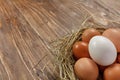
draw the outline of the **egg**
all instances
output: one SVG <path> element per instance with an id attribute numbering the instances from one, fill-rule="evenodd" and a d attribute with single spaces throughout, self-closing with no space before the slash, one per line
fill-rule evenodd
<path id="1" fill-rule="evenodd" d="M 88 47 L 88 43 L 82 41 L 78 41 L 74 43 L 73 48 L 72 47 L 73 55 L 76 56 L 74 57 L 78 59 L 84 57 L 91 57 L 89 56 Z"/>
<path id="2" fill-rule="evenodd" d="M 115 62 L 117 55 L 117 51 L 114 44 L 111 42 L 113 41 L 111 41 L 107 38 L 103 36 L 94 36 L 90 41 L 88 46 L 89 50 L 89 53 L 92 59 L 98 64 L 103 66 L 107 66 L 110 65 Z"/>
<path id="3" fill-rule="evenodd" d="M 105 69 L 104 74 L 104 80 L 120 80 L 120 64 L 116 63 L 117 64 L 114 64 Z"/>
<path id="4" fill-rule="evenodd" d="M 106 37 L 112 41 L 116 47 L 117 48 L 117 52 L 120 52 L 120 29 L 118 28 L 110 28 L 106 30 L 105 30 L 102 35 Z"/>
<path id="5" fill-rule="evenodd" d="M 98 74 L 99 76 L 99 71 L 97 66 L 95 62 L 89 58 L 81 58 L 77 61 L 76 62 L 74 66 L 74 69 L 75 73 L 80 80 L 97 80 Z"/>
<path id="6" fill-rule="evenodd" d="M 82 41 L 87 42 L 89 42 L 92 37 L 97 35 L 101 35 L 101 33 L 97 30 L 93 28 L 88 28 L 90 29 L 87 29 L 83 32 L 82 37 Z"/>

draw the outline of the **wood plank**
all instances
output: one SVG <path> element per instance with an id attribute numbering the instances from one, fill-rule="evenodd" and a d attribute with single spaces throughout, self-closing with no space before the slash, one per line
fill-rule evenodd
<path id="1" fill-rule="evenodd" d="M 52 58 L 51 52 L 50 52 L 48 48 L 49 44 L 51 41 L 61 37 L 69 33 L 73 30 L 77 30 L 80 26 L 80 25 L 88 14 L 86 10 L 83 8 L 85 8 L 92 14 L 98 14 L 95 16 L 101 17 L 105 19 L 109 19 L 119 21 L 120 18 L 118 18 L 120 14 L 119 10 L 120 4 L 119 6 L 119 1 L 116 2 L 111 0 L 111 2 L 108 1 L 110 0 L 102 0 L 98 1 L 94 0 L 89 1 L 87 0 L 0 0 L 0 80 L 56 80 L 56 79 L 58 75 L 58 71 L 57 70 L 53 70 L 54 66 L 51 60 Z M 100 22 L 98 21 L 98 23 L 102 23 Z"/>

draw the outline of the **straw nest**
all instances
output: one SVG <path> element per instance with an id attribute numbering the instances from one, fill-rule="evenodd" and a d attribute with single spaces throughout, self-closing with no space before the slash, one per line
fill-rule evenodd
<path id="1" fill-rule="evenodd" d="M 85 30 L 89 28 L 94 28 L 98 30 L 102 33 L 105 29 L 108 29 L 104 27 L 101 27 L 101 26 L 88 21 L 87 23 L 86 21 L 84 25 L 81 25 L 80 29 L 78 31 L 74 31 L 70 33 L 69 34 L 64 36 L 64 37 L 53 42 L 52 42 L 51 46 L 53 47 L 51 48 L 54 56 L 54 60 L 55 66 L 57 66 L 59 69 L 59 78 L 56 80 L 79 80 L 76 76 L 74 72 L 73 66 L 74 66 L 75 61 L 73 57 L 72 48 L 72 47 L 74 43 L 74 42 L 79 41 L 81 41 L 81 36 L 84 31 Z M 98 80 L 103 80 L 102 77 L 101 73 L 98 78 Z"/>

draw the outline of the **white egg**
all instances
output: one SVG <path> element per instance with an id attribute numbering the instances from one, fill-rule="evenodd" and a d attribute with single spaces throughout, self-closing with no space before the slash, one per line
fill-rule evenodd
<path id="1" fill-rule="evenodd" d="M 114 62 L 116 59 L 117 55 L 117 51 L 114 44 L 112 43 L 113 42 L 108 39 L 108 38 L 101 36 L 95 36 L 90 40 L 89 45 L 89 52 L 91 57 L 97 64 L 105 66 L 109 65 L 113 63 L 114 63 Z"/>

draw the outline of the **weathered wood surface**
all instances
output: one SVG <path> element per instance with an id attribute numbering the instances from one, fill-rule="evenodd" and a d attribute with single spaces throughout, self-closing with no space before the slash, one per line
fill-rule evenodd
<path id="1" fill-rule="evenodd" d="M 84 12 L 83 7 L 83 6 L 87 8 L 92 14 L 94 13 L 97 18 L 101 20 L 104 25 L 107 25 L 107 21 L 106 23 L 105 21 L 100 19 L 99 16 L 105 19 L 106 20 L 107 19 L 114 20 L 119 22 L 120 12 L 120 2 L 117 0 L 0 0 L 0 80 L 56 80 L 57 75 L 57 71 L 55 70 L 54 72 L 53 67 L 53 65 L 51 61 L 51 57 L 50 52 L 47 46 L 50 41 L 51 43 L 51 40 L 55 40 L 55 39 L 60 37 L 63 36 L 68 33 L 72 30 L 75 30 L 79 28 L 81 23 L 85 17 L 86 16 L 86 12 Z"/>

